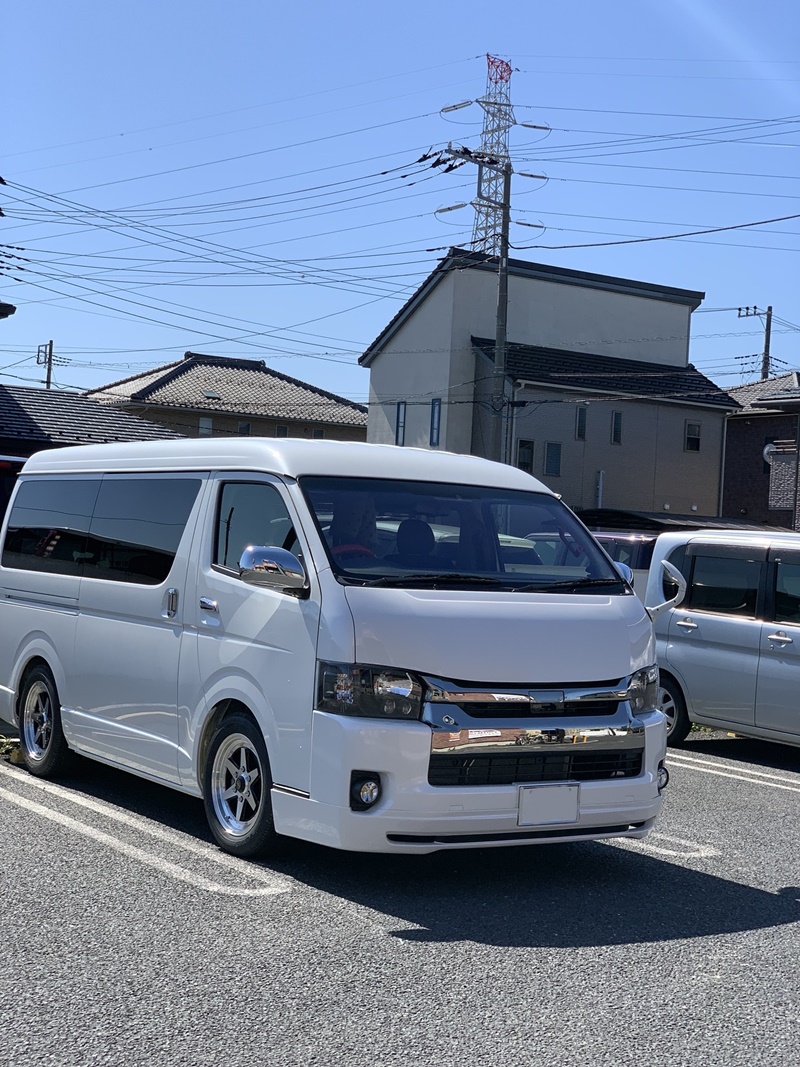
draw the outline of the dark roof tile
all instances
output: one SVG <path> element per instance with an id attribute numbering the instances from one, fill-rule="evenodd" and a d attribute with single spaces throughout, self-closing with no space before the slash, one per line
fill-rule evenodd
<path id="1" fill-rule="evenodd" d="M 516 379 L 563 389 L 598 391 L 623 398 L 666 399 L 686 403 L 736 409 L 738 403 L 691 365 L 684 368 L 668 365 L 536 346 L 511 343 L 507 345 L 506 364 L 508 375 Z M 493 361 L 495 341 L 473 337 L 472 342 L 476 349 Z"/>
<path id="2" fill-rule="evenodd" d="M 766 405 L 771 397 L 778 399 L 784 394 L 791 395 L 792 391 L 797 391 L 800 386 L 800 375 L 794 371 L 786 374 L 730 388 L 727 392 L 741 405 L 742 412 L 750 413 L 771 414 L 782 413 L 780 408 L 770 408 Z"/>
<path id="3" fill-rule="evenodd" d="M 28 443 L 35 447 L 98 443 L 153 440 L 183 436 L 131 414 L 116 410 L 91 399 L 85 395 L 38 388 L 3 384 L 0 388 L 0 438 L 9 441 L 19 441 L 22 449 Z"/>

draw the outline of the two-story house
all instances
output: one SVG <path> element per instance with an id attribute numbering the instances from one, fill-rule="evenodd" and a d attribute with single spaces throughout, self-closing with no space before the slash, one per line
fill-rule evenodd
<path id="1" fill-rule="evenodd" d="M 718 515 L 726 415 L 738 405 L 689 363 L 690 320 L 704 293 L 517 260 L 509 263 L 505 368 L 505 401 L 500 410 L 492 401 L 498 292 L 497 258 L 453 248 L 426 279 L 359 359 L 371 371 L 367 440 L 505 458 L 541 478 L 575 508 L 605 507 Z M 503 419 L 503 456 L 493 451 L 493 420 Z"/>

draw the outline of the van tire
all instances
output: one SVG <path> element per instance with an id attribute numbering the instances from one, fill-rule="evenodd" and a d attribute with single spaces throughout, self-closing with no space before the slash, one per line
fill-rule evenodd
<path id="1" fill-rule="evenodd" d="M 659 682 L 658 699 L 658 706 L 667 719 L 667 740 L 669 744 L 676 744 L 682 742 L 688 734 L 691 728 L 691 722 L 687 713 L 685 700 L 679 686 L 669 675 L 662 675 Z"/>
<path id="2" fill-rule="evenodd" d="M 272 780 L 266 746 L 261 730 L 247 714 L 235 712 L 224 718 L 211 739 L 203 774 L 203 795 L 206 815 L 211 832 L 218 845 L 227 852 L 242 858 L 253 858 L 274 855 L 279 851 L 283 839 L 275 831 L 271 799 Z"/>
<path id="3" fill-rule="evenodd" d="M 43 778 L 57 777 L 69 771 L 74 761 L 74 756 L 68 746 L 63 732 L 59 700 L 55 682 L 49 669 L 43 665 L 36 665 L 24 678 L 19 701 L 19 725 L 20 747 L 25 767 L 32 775 Z"/>

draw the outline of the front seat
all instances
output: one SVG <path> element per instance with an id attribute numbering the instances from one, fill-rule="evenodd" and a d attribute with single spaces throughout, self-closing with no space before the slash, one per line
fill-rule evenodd
<path id="1" fill-rule="evenodd" d="M 418 519 L 405 519 L 399 523 L 396 535 L 396 554 L 390 558 L 391 562 L 407 567 L 420 567 L 427 568 L 434 564 L 433 554 L 436 546 L 435 538 L 432 530 L 428 523 Z"/>

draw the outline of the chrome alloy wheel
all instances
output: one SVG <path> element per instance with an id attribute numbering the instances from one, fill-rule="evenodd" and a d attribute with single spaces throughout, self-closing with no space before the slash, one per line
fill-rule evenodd
<path id="1" fill-rule="evenodd" d="M 31 685 L 26 694 L 21 716 L 22 736 L 28 758 L 34 762 L 42 761 L 47 754 L 53 735 L 54 711 L 51 694 L 47 686 L 42 681 L 36 681 Z"/>
<path id="2" fill-rule="evenodd" d="M 667 724 L 667 733 L 669 737 L 675 726 L 677 711 L 676 703 L 673 696 L 668 690 L 661 686 L 658 687 L 658 708 L 664 714 Z"/>
<path id="3" fill-rule="evenodd" d="M 262 806 L 264 778 L 260 758 L 251 740 L 242 733 L 233 733 L 224 739 L 215 755 L 211 775 L 211 799 L 216 817 L 226 833 L 235 838 L 245 837 L 251 830 Z"/>

